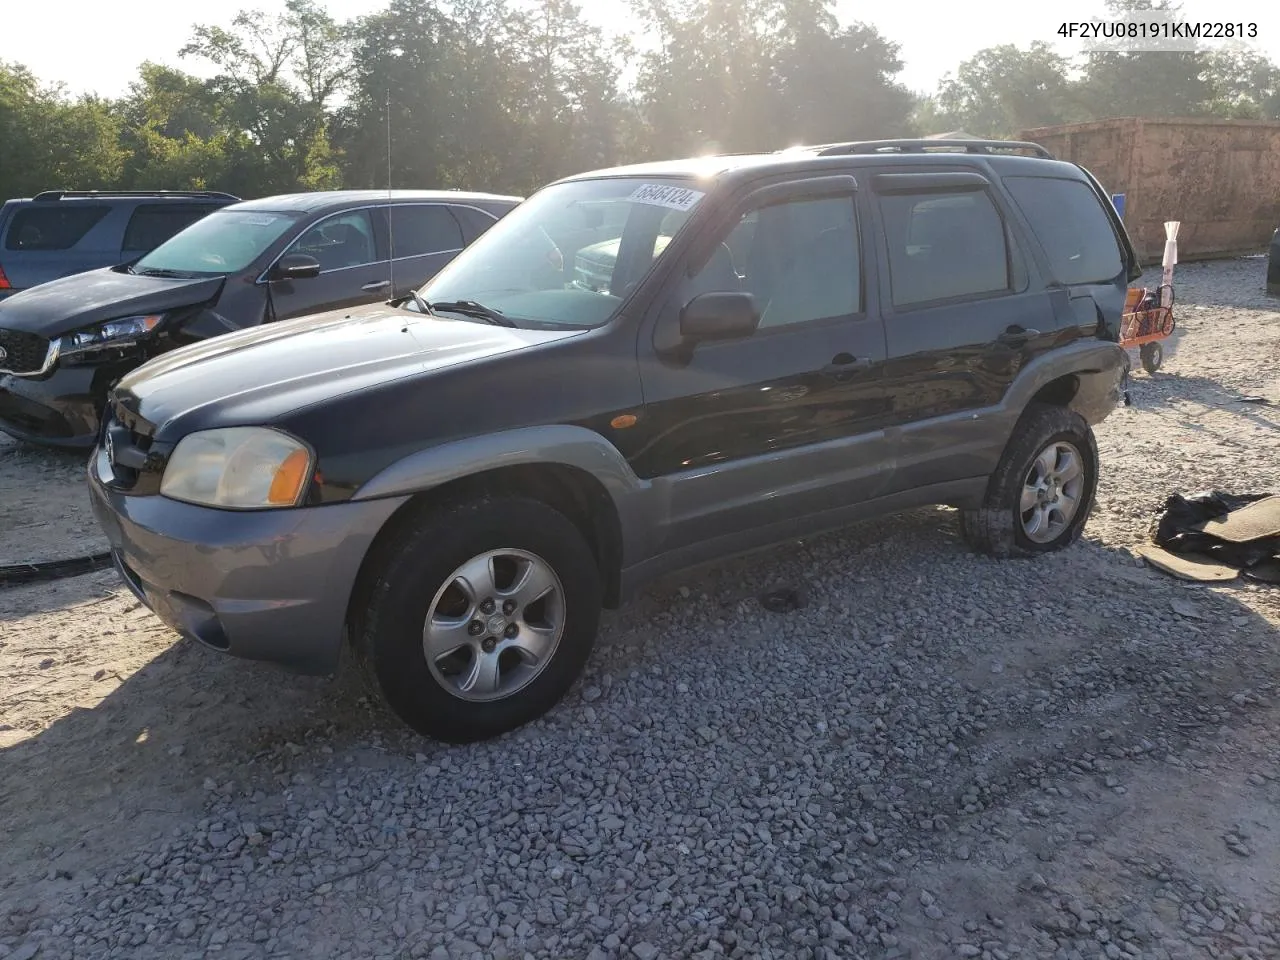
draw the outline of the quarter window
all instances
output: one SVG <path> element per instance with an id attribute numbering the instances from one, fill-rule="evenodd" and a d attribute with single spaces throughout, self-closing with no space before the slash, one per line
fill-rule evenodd
<path id="1" fill-rule="evenodd" d="M 1057 281 L 1066 284 L 1110 283 L 1120 275 L 1124 265 L 1116 234 L 1099 198 L 1090 186 L 1080 181 L 1057 178 L 1009 177 L 1004 182 L 1036 234 L 1048 257 L 1051 271 Z"/>
<path id="2" fill-rule="evenodd" d="M 776 204 L 748 212 L 736 224 L 696 276 L 691 279 L 684 302 L 702 293 L 736 291 L 753 293 L 761 311 L 761 329 L 860 313 L 861 309 L 861 274 L 857 227 L 852 196 Z"/>
<path id="3" fill-rule="evenodd" d="M 954 193 L 887 194 L 879 198 L 888 249 L 893 305 L 900 307 L 941 300 L 999 293 L 1010 289 L 1009 252 L 1004 224 L 990 197 L 982 190 Z"/>
<path id="4" fill-rule="evenodd" d="M 72 249 L 109 211 L 110 207 L 99 205 L 90 206 L 81 203 L 63 201 L 51 206 L 31 206 L 20 209 L 13 216 L 6 236 L 5 247 L 9 250 L 54 251 Z"/>
<path id="5" fill-rule="evenodd" d="M 327 218 L 305 231 L 289 252 L 303 254 L 316 258 L 323 272 L 369 264 L 377 261 L 372 223 L 367 211 L 359 210 Z"/>
<path id="6" fill-rule="evenodd" d="M 394 258 L 401 258 L 460 250 L 464 246 L 462 232 L 457 221 L 447 207 L 442 205 L 392 205 L 390 209 L 391 241 Z"/>

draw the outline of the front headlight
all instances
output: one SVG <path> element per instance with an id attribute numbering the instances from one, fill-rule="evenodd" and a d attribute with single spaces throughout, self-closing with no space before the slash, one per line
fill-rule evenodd
<path id="1" fill-rule="evenodd" d="M 314 456 L 305 444 L 277 430 L 263 427 L 234 427 L 197 432 L 184 437 L 178 444 L 170 457 L 161 482 L 160 494 L 174 499 L 207 506 L 237 509 L 264 509 L 296 506 L 302 499 L 312 478 Z"/>
<path id="2" fill-rule="evenodd" d="M 88 329 L 65 335 L 58 346 L 61 357 L 72 357 L 89 353 L 99 350 L 129 346 L 151 334 L 162 321 L 164 315 L 142 315 L 111 320 Z"/>

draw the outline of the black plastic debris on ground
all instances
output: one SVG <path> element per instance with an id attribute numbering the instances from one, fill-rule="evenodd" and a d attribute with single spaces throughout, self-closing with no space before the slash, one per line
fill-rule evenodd
<path id="1" fill-rule="evenodd" d="M 800 609 L 805 605 L 803 595 L 795 588 L 783 587 L 767 591 L 761 595 L 759 599 L 762 607 L 771 612 L 778 613 L 789 613 Z"/>
<path id="2" fill-rule="evenodd" d="M 1274 525 L 1263 535 L 1244 540 L 1237 538 L 1231 539 L 1206 531 L 1205 526 L 1226 520 L 1234 513 L 1274 495 L 1270 494 L 1235 494 L 1214 490 L 1186 496 L 1175 494 L 1166 499 L 1164 512 L 1152 529 L 1152 540 L 1156 545 L 1169 553 L 1205 560 L 1238 570 L 1246 577 L 1257 582 L 1275 583 L 1280 572 L 1280 525 Z"/>

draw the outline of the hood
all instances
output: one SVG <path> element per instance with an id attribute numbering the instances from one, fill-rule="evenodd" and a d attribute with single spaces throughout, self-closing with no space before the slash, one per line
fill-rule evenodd
<path id="1" fill-rule="evenodd" d="M 173 439 L 193 430 L 232 425 L 267 424 L 307 406 L 376 385 L 506 353 L 579 334 L 580 330 L 552 331 L 514 329 L 461 320 L 437 319 L 379 304 L 348 310 L 339 310 L 235 332 L 167 352 L 124 375 L 112 395 L 155 427 L 156 438 Z"/>
<path id="2" fill-rule="evenodd" d="M 158 313 L 205 302 L 217 295 L 225 279 L 221 276 L 192 279 L 176 279 L 134 275 L 117 268 L 106 268 L 57 279 L 20 292 L 0 301 L 0 328 L 28 332 L 51 338 L 104 321 L 141 314 Z"/>

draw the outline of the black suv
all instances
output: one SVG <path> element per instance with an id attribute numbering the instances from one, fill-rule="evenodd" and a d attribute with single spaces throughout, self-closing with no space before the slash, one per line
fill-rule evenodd
<path id="1" fill-rule="evenodd" d="M 63 278 L 0 301 L 0 430 L 17 438 L 53 446 L 90 448 L 95 441 L 107 390 L 121 375 L 160 352 L 236 330 L 326 310 L 380 302 L 408 295 L 517 204 L 521 198 L 480 193 L 409 191 L 335 191 L 271 197 L 229 205 L 194 223 L 143 256 L 120 265 Z M 543 255 L 553 246 L 545 239 Z"/>
<path id="2" fill-rule="evenodd" d="M 238 202 L 239 198 L 226 193 L 207 191 L 45 191 L 29 199 L 7 200 L 0 207 L 0 300 L 29 288 L 70 275 L 137 259 L 197 220 L 219 208 Z"/>
<path id="3" fill-rule="evenodd" d="M 972 546 L 995 555 L 1035 555 L 1074 543 L 1093 507 L 1099 459 L 1091 427 L 1115 409 L 1129 368 L 1117 328 L 1137 258 L 1106 194 L 1087 172 L 1030 144 L 910 141 L 831 145 L 775 154 L 665 162 L 580 175 L 542 188 L 405 302 L 306 318 L 177 350 L 124 377 L 89 472 L 92 500 L 127 585 L 176 630 L 215 649 L 318 673 L 335 669 L 345 635 L 396 713 L 419 731 L 455 742 L 493 736 L 542 715 L 566 692 L 591 652 L 601 606 L 614 607 L 655 575 L 889 512 L 931 504 L 953 504 Z M 565 270 L 532 282 L 524 266 L 549 236 L 557 244 Z"/>

